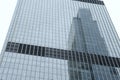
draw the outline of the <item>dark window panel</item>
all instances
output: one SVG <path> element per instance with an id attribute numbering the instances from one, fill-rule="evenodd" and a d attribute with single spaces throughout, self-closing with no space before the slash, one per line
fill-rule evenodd
<path id="1" fill-rule="evenodd" d="M 24 55 L 26 50 L 26 45 L 24 44 L 23 43 L 22 52 Z"/>
<path id="2" fill-rule="evenodd" d="M 38 56 L 41 56 L 42 50 L 42 48 L 40 46 L 38 49 Z"/>
<path id="3" fill-rule="evenodd" d="M 98 64 L 102 65 L 103 63 L 101 62 L 103 62 L 101 58 L 102 57 L 98 55 L 97 57 L 95 54 L 95 59 L 98 59 L 99 60 L 99 64 L 98 61 L 95 60 L 97 64 Z"/>
<path id="4" fill-rule="evenodd" d="M 38 46 L 35 46 L 34 49 L 34 55 L 38 55 Z"/>
<path id="5" fill-rule="evenodd" d="M 87 58 L 88 54 L 84 53 L 83 52 L 84 56 L 84 60 L 87 64 L 88 63 L 88 59 Z"/>
<path id="6" fill-rule="evenodd" d="M 65 51 L 64 54 L 65 57 L 64 58 L 68 60 L 69 58 L 68 54 L 69 56 L 69 51 Z"/>
<path id="7" fill-rule="evenodd" d="M 79 58 L 81 62 L 84 62 L 83 58 L 83 54 L 82 51 L 79 55 Z"/>
<path id="8" fill-rule="evenodd" d="M 109 66 L 113 64 L 114 65 L 111 60 L 111 62 L 110 63 L 110 58 L 106 57 L 104 57 L 105 60 L 107 64 L 105 64 Z"/>
<path id="9" fill-rule="evenodd" d="M 90 64 L 95 63 L 94 58 L 93 59 L 89 53 L 87 59 L 88 57 L 88 61 Z"/>
<path id="10" fill-rule="evenodd" d="M 118 67 L 120 67 L 120 58 L 115 58 L 117 59 L 116 62 L 118 63 Z"/>
<path id="11" fill-rule="evenodd" d="M 21 53 L 22 49 L 22 44 L 19 45 L 18 53 Z"/>
<path id="12" fill-rule="evenodd" d="M 30 45 L 27 45 L 26 52 L 26 54 L 29 54 L 30 50 Z"/>
<path id="13" fill-rule="evenodd" d="M 34 47 L 35 46 L 31 45 L 30 50 L 30 55 L 33 55 Z"/>
<path id="14" fill-rule="evenodd" d="M 118 64 L 120 64 L 120 63 L 117 63 L 117 61 L 119 61 L 114 58 L 112 58 L 112 61 L 115 63 L 112 65 L 119 67 Z"/>
<path id="15" fill-rule="evenodd" d="M 45 47 L 40 48 L 42 49 L 41 56 L 45 56 Z"/>
<path id="16" fill-rule="evenodd" d="M 10 51 L 11 42 L 8 42 L 6 47 L 6 51 Z"/>

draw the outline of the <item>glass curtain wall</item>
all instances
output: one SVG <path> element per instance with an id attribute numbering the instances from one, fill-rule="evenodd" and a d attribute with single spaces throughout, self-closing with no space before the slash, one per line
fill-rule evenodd
<path id="1" fill-rule="evenodd" d="M 99 0 L 18 0 L 16 8 L 12 19 L 6 39 L 3 48 L 2 53 L 0 57 L 0 79 L 3 80 L 119 80 L 120 78 L 120 58 L 119 60 L 120 54 L 120 44 L 118 36 L 115 29 L 105 5 L 104 5 L 103 1 Z"/>

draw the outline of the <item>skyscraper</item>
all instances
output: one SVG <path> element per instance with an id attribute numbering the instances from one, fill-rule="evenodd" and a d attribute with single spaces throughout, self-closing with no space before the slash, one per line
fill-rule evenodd
<path id="1" fill-rule="evenodd" d="M 113 24 L 108 13 L 105 5 L 103 1 L 99 0 L 18 0 L 17 4 L 10 26 L 3 48 L 2 53 L 0 57 L 0 80 L 119 80 L 120 78 L 120 44 L 118 36 L 116 32 Z"/>

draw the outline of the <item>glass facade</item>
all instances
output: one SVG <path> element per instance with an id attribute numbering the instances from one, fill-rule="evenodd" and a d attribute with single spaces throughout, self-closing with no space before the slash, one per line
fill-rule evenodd
<path id="1" fill-rule="evenodd" d="M 16 8 L 12 19 L 6 39 L 3 48 L 2 53 L 0 57 L 0 80 L 120 80 L 120 44 L 119 39 L 109 15 L 103 1 L 99 0 L 18 0 Z"/>

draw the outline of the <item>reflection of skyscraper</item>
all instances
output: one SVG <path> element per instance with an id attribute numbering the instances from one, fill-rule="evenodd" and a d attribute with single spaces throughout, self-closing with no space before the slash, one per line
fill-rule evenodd
<path id="1" fill-rule="evenodd" d="M 0 60 L 0 79 L 5 80 L 119 80 L 120 76 L 120 64 L 119 56 L 120 50 L 119 46 L 118 37 L 114 29 L 114 27 L 109 17 L 105 6 L 102 0 L 97 0 L 18 0 L 14 15 L 5 41 L 2 52 Z"/>
<path id="2" fill-rule="evenodd" d="M 74 41 L 71 41 L 71 43 L 70 42 L 69 40 L 69 45 L 70 44 L 73 44 L 72 45 L 68 47 L 72 47 L 70 48 L 75 51 L 80 51 L 78 52 L 83 51 L 81 52 L 95 53 L 101 55 L 108 55 L 108 53 L 104 39 L 101 37 L 100 32 L 98 28 L 97 21 L 94 21 L 92 18 L 92 16 L 90 10 L 86 9 L 79 9 L 79 10 L 77 15 L 78 16 L 73 18 L 73 22 L 71 28 L 71 32 L 69 36 L 74 38 L 73 39 L 69 39 Z"/>

